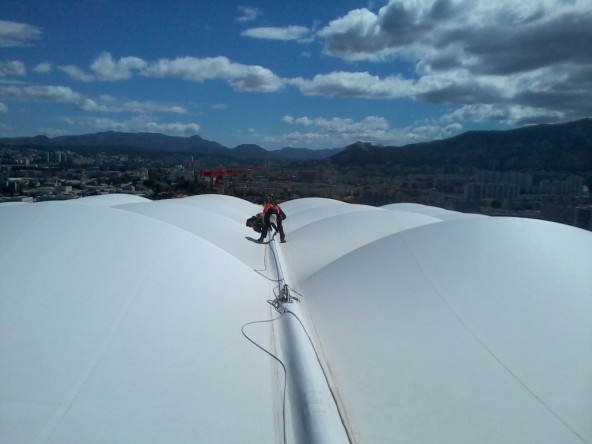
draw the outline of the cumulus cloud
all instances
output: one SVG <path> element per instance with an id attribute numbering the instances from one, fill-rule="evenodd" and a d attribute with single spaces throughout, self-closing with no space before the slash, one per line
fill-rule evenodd
<path id="1" fill-rule="evenodd" d="M 249 22 L 256 20 L 259 17 L 261 13 L 259 9 L 251 7 L 239 6 L 238 9 L 238 16 L 235 21 L 242 23 Z"/>
<path id="2" fill-rule="evenodd" d="M 94 100 L 89 98 L 85 98 L 77 104 L 79 110 L 90 112 L 110 112 L 110 107 L 104 104 L 98 103 Z"/>
<path id="3" fill-rule="evenodd" d="M 28 24 L 3 20 L 0 20 L 0 47 L 20 47 L 31 46 L 31 42 L 40 38 L 41 34 L 41 30 L 37 27 Z"/>
<path id="4" fill-rule="evenodd" d="M 513 0 L 500 0 L 496 2 L 476 2 L 468 0 L 391 0 L 376 14 L 366 9 L 359 9 L 331 22 L 317 34 L 325 40 L 325 50 L 328 54 L 350 60 L 377 60 L 396 55 L 412 57 L 418 60 L 423 71 L 438 70 L 440 66 L 466 66 L 492 73 L 503 73 L 524 71 L 567 60 L 584 60 L 589 63 L 592 44 L 592 10 L 588 0 L 563 1 L 559 0 L 541 0 L 529 2 L 517 2 Z M 573 45 L 573 41 L 579 41 L 583 45 Z"/>
<path id="5" fill-rule="evenodd" d="M 64 118 L 64 122 L 80 131 L 91 131 L 95 132 L 100 131 L 140 132 L 147 132 L 162 133 L 172 135 L 189 135 L 196 134 L 200 129 L 200 125 L 193 122 L 189 123 L 175 122 L 160 122 L 153 119 L 139 117 L 127 120 L 117 120 L 105 117 L 78 117 L 74 118 Z"/>
<path id="6" fill-rule="evenodd" d="M 383 117 L 371 116 L 366 117 L 362 120 L 357 122 L 349 118 L 333 118 L 329 119 L 321 117 L 314 118 L 304 117 L 295 118 L 291 116 L 284 116 L 280 121 L 286 124 L 305 127 L 314 127 L 319 128 L 328 133 L 354 133 L 359 134 L 364 132 L 369 133 L 374 133 L 387 130 L 389 126 L 387 122 Z"/>
<path id="7" fill-rule="evenodd" d="M 150 101 L 124 101 L 119 107 L 118 111 L 124 112 L 143 113 L 151 113 L 156 112 L 160 113 L 181 114 L 186 114 L 189 112 L 186 108 L 176 105 L 168 105 Z"/>
<path id="8" fill-rule="evenodd" d="M 25 64 L 19 61 L 14 60 L 12 61 L 0 61 L 0 78 L 5 77 L 24 77 L 26 74 L 26 69 Z"/>
<path id="9" fill-rule="evenodd" d="M 343 141 L 332 139 L 327 133 L 309 132 L 304 133 L 296 131 L 296 132 L 289 133 L 278 135 L 264 135 L 260 136 L 255 133 L 254 135 L 257 136 L 267 143 L 285 146 L 315 148 L 325 148 L 334 144 L 338 146 Z"/>
<path id="10" fill-rule="evenodd" d="M 71 65 L 65 65 L 63 66 L 59 66 L 58 69 L 65 73 L 73 79 L 79 81 L 88 83 L 96 80 L 94 76 L 90 74 L 85 72 L 77 66 Z"/>
<path id="11" fill-rule="evenodd" d="M 117 81 L 126 80 L 132 78 L 136 72 L 140 72 L 147 66 L 147 62 L 137 57 L 125 57 L 115 60 L 110 53 L 104 52 L 95 59 L 90 66 L 91 73 L 87 72 L 80 68 L 74 65 L 63 65 L 58 68 L 75 80 L 88 83 L 98 81 Z"/>
<path id="12" fill-rule="evenodd" d="M 91 73 L 85 71 L 74 65 L 59 66 L 60 70 L 67 74 L 73 79 L 84 82 L 107 81 L 119 81 L 129 79 L 137 73 L 150 78 L 178 78 L 188 81 L 200 83 L 210 80 L 224 80 L 235 90 L 239 92 L 275 92 L 283 87 L 284 81 L 270 70 L 257 65 L 246 65 L 233 62 L 223 56 L 206 58 L 184 57 L 173 59 L 161 59 L 155 62 L 149 63 L 137 57 L 126 57 L 116 60 L 108 53 L 102 53 L 91 65 Z"/>
<path id="13" fill-rule="evenodd" d="M 399 47 L 391 47 L 385 41 L 385 34 L 381 30 L 377 15 L 366 9 L 356 9 L 341 18 L 331 21 L 328 26 L 317 32 L 318 36 L 325 39 L 325 52 L 330 55 L 351 61 L 366 60 L 382 60 L 387 56 L 396 53 Z"/>
<path id="14" fill-rule="evenodd" d="M 147 122 L 144 127 L 145 131 L 152 132 L 159 132 L 169 134 L 193 134 L 197 133 L 200 129 L 200 125 L 196 123 L 181 123 L 177 122 L 169 123 Z"/>
<path id="15" fill-rule="evenodd" d="M 234 90 L 241 92 L 273 92 L 279 90 L 283 85 L 283 80 L 268 69 L 255 65 L 246 65 L 232 62 L 225 57 L 206 58 L 184 57 L 171 60 L 167 59 L 162 59 L 146 67 L 144 74 L 149 77 L 160 78 L 172 77 L 199 83 L 209 80 L 223 80 L 230 84 Z"/>
<path id="16" fill-rule="evenodd" d="M 188 114 L 188 110 L 184 107 L 177 105 L 166 104 L 150 101 L 120 100 L 112 96 L 104 95 L 94 99 L 77 92 L 68 87 L 62 86 L 20 86 L 13 85 L 9 86 L 0 86 L 0 98 L 7 100 L 16 100 L 38 102 L 65 103 L 74 105 L 76 109 L 87 112 L 102 113 L 121 113 L 142 114 L 146 115 L 158 113 L 159 114 L 172 114 L 181 115 Z"/>
<path id="17" fill-rule="evenodd" d="M 381 139 L 389 129 L 388 123 L 383 117 L 369 116 L 359 121 L 349 118 L 338 118 L 310 117 L 306 116 L 296 117 L 287 115 L 281 118 L 281 123 L 299 128 L 300 129 L 277 136 L 269 136 L 265 138 L 266 142 L 295 146 L 320 147 L 326 147 L 330 144 L 341 145 L 348 144 L 356 140 L 376 141 Z"/>
<path id="18" fill-rule="evenodd" d="M 536 123 L 549 123 L 564 119 L 566 114 L 560 111 L 554 111 L 542 108 L 518 105 L 492 104 L 481 104 L 479 105 L 467 105 L 444 115 L 441 120 L 444 122 L 451 121 L 492 122 L 497 122 L 509 125 L 524 125 Z"/>
<path id="19" fill-rule="evenodd" d="M 11 99 L 59 103 L 80 103 L 85 97 L 68 87 L 62 86 L 0 86 L 0 97 L 6 99 Z"/>
<path id="20" fill-rule="evenodd" d="M 264 27 L 252 28 L 244 31 L 240 34 L 243 36 L 259 39 L 271 40 L 290 41 L 308 42 L 312 40 L 311 32 L 308 28 L 301 26 L 290 26 L 286 27 Z"/>
<path id="21" fill-rule="evenodd" d="M 367 72 L 332 72 L 334 73 L 316 75 L 313 79 L 309 80 L 301 79 L 291 79 L 289 83 L 297 86 L 304 95 L 338 97 L 353 97 L 373 99 L 390 99 L 403 97 L 407 97 L 413 94 L 414 81 L 409 79 L 405 79 L 399 76 L 392 76 L 382 79 Z"/>
<path id="22" fill-rule="evenodd" d="M 32 71 L 38 74 L 45 74 L 51 72 L 53 67 L 52 68 L 52 63 L 48 62 L 44 62 L 39 64 L 34 67 Z"/>
<path id="23" fill-rule="evenodd" d="M 501 0 L 494 2 L 477 2 L 470 0 L 391 0 L 375 13 L 366 8 L 354 10 L 331 22 L 316 34 L 325 41 L 324 53 L 349 61 L 389 62 L 396 60 L 410 62 L 415 69 L 413 79 L 397 78 L 401 94 L 423 102 L 439 104 L 496 105 L 500 108 L 529 110 L 532 116 L 539 115 L 544 119 L 559 115 L 579 117 L 591 114 L 592 106 L 587 99 L 592 93 L 592 13 L 589 0 L 540 0 L 528 2 Z M 364 90 L 383 90 L 386 80 L 368 76 L 357 89 L 339 81 L 338 74 L 301 82 L 302 93 L 367 97 L 380 97 Z M 399 95 L 384 93 L 383 98 L 393 98 Z M 507 122 L 524 120 L 510 117 Z"/>
<path id="24" fill-rule="evenodd" d="M 378 144 L 397 146 L 440 138 L 448 137 L 459 132 L 463 128 L 459 123 L 435 122 L 428 124 L 419 124 L 402 128 L 392 128 L 389 123 L 384 117 L 376 116 L 369 116 L 357 121 L 351 118 L 295 117 L 287 115 L 281 118 L 281 122 L 287 125 L 299 128 L 298 130 L 282 134 L 278 136 L 267 136 L 263 138 L 267 143 L 281 144 L 288 146 L 305 146 L 313 148 L 325 148 L 329 146 L 344 146 L 358 140 Z"/>
<path id="25" fill-rule="evenodd" d="M 115 61 L 110 53 L 102 53 L 91 65 L 91 69 L 98 80 L 105 81 L 116 81 L 128 79 L 132 77 L 135 71 L 138 71 L 147 66 L 147 62 L 137 57 L 125 57 L 121 58 L 117 61 Z"/>
<path id="26" fill-rule="evenodd" d="M 79 110 L 90 112 L 113 113 L 153 114 L 151 113 L 175 114 L 180 115 L 189 113 L 186 108 L 176 105 L 170 105 L 149 101 L 134 101 L 118 100 L 112 97 L 100 97 L 96 100 L 85 98 L 76 104 Z"/>

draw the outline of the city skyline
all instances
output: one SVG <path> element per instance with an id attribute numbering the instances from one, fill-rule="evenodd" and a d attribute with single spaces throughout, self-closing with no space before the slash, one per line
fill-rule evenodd
<path id="1" fill-rule="evenodd" d="M 587 1 L 538 0 L 530 3 L 505 0 L 491 4 L 453 0 L 336 1 L 287 3 L 257 0 L 238 4 L 229 1 L 117 2 L 102 0 L 60 1 L 5 1 L 0 19 L 0 137 L 44 135 L 53 136 L 109 131 L 152 132 L 181 136 L 197 135 L 230 147 L 249 142 L 271 150 L 289 146 L 317 149 L 341 147 L 360 139 L 377 144 L 399 145 L 448 137 L 473 129 L 508 129 L 528 124 L 562 122 L 590 116 L 592 109 L 588 99 L 592 92 L 592 12 Z"/>

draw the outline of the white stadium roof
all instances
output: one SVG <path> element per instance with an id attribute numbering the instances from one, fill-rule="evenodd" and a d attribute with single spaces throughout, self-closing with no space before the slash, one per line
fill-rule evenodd
<path id="1" fill-rule="evenodd" d="M 212 194 L 158 202 L 127 195 L 107 195 L 60 202 L 0 205 L 0 442 L 12 443 L 325 443 L 592 443 L 592 232 L 538 220 L 470 215 L 414 204 L 394 204 L 378 208 L 318 198 L 284 201 L 286 243 L 257 244 L 255 234 L 244 222 L 261 207 L 233 197 Z"/>

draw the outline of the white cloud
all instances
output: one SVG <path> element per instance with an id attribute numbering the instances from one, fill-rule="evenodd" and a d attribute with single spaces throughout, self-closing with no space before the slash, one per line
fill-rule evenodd
<path id="1" fill-rule="evenodd" d="M 65 123 L 75 128 L 76 131 L 93 131 L 91 132 L 106 131 L 137 132 L 155 132 L 173 135 L 188 135 L 196 134 L 200 129 L 200 125 L 193 122 L 189 123 L 175 122 L 160 122 L 150 119 L 140 117 L 127 120 L 116 120 L 104 117 L 77 117 L 63 119 Z"/>
<path id="2" fill-rule="evenodd" d="M 239 6 L 238 9 L 239 16 L 235 20 L 242 23 L 249 22 L 256 20 L 261 14 L 260 10 L 256 8 L 250 7 Z"/>
<path id="3" fill-rule="evenodd" d="M 315 118 L 303 117 L 296 118 L 289 116 L 284 116 L 281 120 L 282 123 L 298 126 L 309 127 L 316 127 L 330 133 L 374 133 L 387 130 L 389 127 L 388 122 L 383 117 L 369 116 L 360 121 L 356 122 L 352 119 L 346 118 L 335 118 L 328 119 L 320 117 Z"/>
<path id="4" fill-rule="evenodd" d="M 105 97 L 100 97 L 98 101 L 88 98 L 86 98 L 77 104 L 78 108 L 83 111 L 92 112 L 117 113 L 151 114 L 156 113 L 178 114 L 179 115 L 189 113 L 186 108 L 176 105 L 170 105 L 149 101 L 121 101 L 109 96 Z"/>
<path id="5" fill-rule="evenodd" d="M 42 135 L 53 138 L 53 137 L 57 137 L 65 135 L 69 135 L 71 134 L 67 131 L 63 129 L 44 127 L 43 127 L 36 129 L 35 134 Z"/>
<path id="6" fill-rule="evenodd" d="M 196 123 L 181 123 L 177 122 L 173 123 L 166 123 L 148 122 L 145 126 L 145 130 L 149 132 L 159 132 L 167 134 L 193 134 L 197 133 L 200 129 L 200 125 Z"/>
<path id="7" fill-rule="evenodd" d="M 26 68 L 24 64 L 20 61 L 13 60 L 11 61 L 0 61 L 0 77 L 24 77 L 26 74 Z"/>
<path id="8" fill-rule="evenodd" d="M 315 148 L 323 148 L 337 146 L 341 143 L 341 141 L 332 139 L 328 134 L 311 132 L 309 133 L 294 132 L 275 136 L 261 136 L 261 138 L 264 142 L 279 145 L 285 146 Z"/>
<path id="9" fill-rule="evenodd" d="M 100 113 L 124 113 L 143 114 L 145 115 L 158 113 L 182 115 L 188 113 L 187 109 L 181 106 L 149 101 L 120 100 L 114 97 L 107 95 L 100 96 L 96 99 L 89 98 L 65 86 L 12 86 L 0 86 L 0 98 L 11 100 L 17 100 L 39 102 L 66 103 L 72 104 L 80 111 Z"/>
<path id="10" fill-rule="evenodd" d="M 308 95 L 336 97 L 334 96 L 379 99 L 389 99 L 412 96 L 414 91 L 414 81 L 409 79 L 405 79 L 398 76 L 392 76 L 382 79 L 367 72 L 334 72 L 329 74 L 320 74 L 315 76 L 312 80 L 296 79 L 292 79 L 288 82 L 297 86 L 303 94 Z"/>
<path id="11" fill-rule="evenodd" d="M 445 138 L 457 133 L 462 129 L 462 125 L 458 123 L 454 123 L 442 126 L 442 125 L 435 123 L 428 123 L 407 128 L 407 137 L 409 141 L 408 143 Z"/>
<path id="12" fill-rule="evenodd" d="M 59 69 L 75 80 L 88 83 L 98 81 L 117 81 L 126 80 L 132 78 L 135 72 L 141 72 L 147 66 L 147 62 L 137 57 L 123 57 L 116 61 L 110 53 L 104 52 L 95 59 L 90 66 L 91 73 L 86 72 L 80 68 L 74 65 L 68 65 L 60 66 Z"/>
<path id="13" fill-rule="evenodd" d="M 32 71 L 39 74 L 45 74 L 51 72 L 53 67 L 52 68 L 52 63 L 48 62 L 44 62 L 39 64 L 34 67 Z"/>
<path id="14" fill-rule="evenodd" d="M 0 47 L 21 47 L 30 46 L 32 41 L 33 41 L 41 37 L 41 31 L 38 27 L 22 23 L 3 20 L 0 20 Z"/>
<path id="15" fill-rule="evenodd" d="M 63 86 L 6 86 L 4 87 L 0 86 L 0 97 L 7 99 L 12 99 L 32 101 L 50 102 L 57 103 L 80 103 L 85 97 L 71 89 L 71 88 Z"/>
<path id="16" fill-rule="evenodd" d="M 377 15 L 366 9 L 357 9 L 351 11 L 343 17 L 330 22 L 329 25 L 319 31 L 318 36 L 325 39 L 325 52 L 330 55 L 352 61 L 365 60 L 382 60 L 387 56 L 396 52 L 396 48 L 390 48 L 384 41 Z"/>
<path id="17" fill-rule="evenodd" d="M 244 31 L 240 34 L 243 36 L 259 39 L 289 41 L 293 41 L 308 42 L 312 40 L 311 32 L 308 28 L 301 26 L 290 26 L 286 27 L 264 27 L 252 28 Z"/>
<path id="18" fill-rule="evenodd" d="M 105 117 L 77 117 L 75 118 L 64 118 L 63 121 L 67 124 L 77 129 L 82 129 L 86 131 L 114 131 L 131 132 L 129 123 Z"/>
<path id="19" fill-rule="evenodd" d="M 162 112 L 177 114 L 187 114 L 188 112 L 189 111 L 185 108 L 180 106 L 175 105 L 171 106 L 165 106 L 159 105 L 158 109 L 161 113 Z"/>
<path id="20" fill-rule="evenodd" d="M 486 122 L 497 122 L 512 126 L 519 125 L 524 125 L 532 123 L 537 123 L 554 122 L 565 119 L 565 114 L 560 111 L 554 111 L 546 109 L 519 105 L 491 104 L 481 104 L 479 105 L 467 105 L 444 115 L 441 120 L 444 122 L 455 121 Z"/>
<path id="21" fill-rule="evenodd" d="M 81 101 L 77 105 L 80 110 L 90 112 L 109 112 L 110 108 L 104 104 L 97 103 L 97 102 L 89 98 L 86 98 Z"/>
<path id="22" fill-rule="evenodd" d="M 590 115 L 591 107 L 588 99 L 592 94 L 592 11 L 589 0 L 541 0 L 526 2 L 503 0 L 492 2 L 478 2 L 470 0 L 391 0 L 375 13 L 367 9 L 356 9 L 331 22 L 316 34 L 325 40 L 325 54 L 351 61 L 389 62 L 396 60 L 411 63 L 415 70 L 414 79 L 400 79 L 401 86 L 408 82 L 407 95 L 402 88 L 401 94 L 424 102 L 477 105 L 493 104 L 545 110 L 544 114 L 551 116 L 555 112 L 575 118 Z M 340 85 L 336 78 L 320 76 L 312 80 L 303 82 L 303 93 L 312 94 L 375 97 L 381 96 L 364 92 L 372 82 L 380 91 L 383 79 L 369 79 L 357 89 Z M 397 97 L 396 93 L 384 97 Z"/>
<path id="23" fill-rule="evenodd" d="M 255 65 L 246 65 L 232 62 L 227 58 L 222 56 L 210 58 L 183 57 L 174 59 L 161 59 L 153 63 L 149 63 L 137 57 L 125 57 L 115 61 L 110 53 L 102 53 L 91 65 L 92 75 L 73 65 L 60 66 L 59 69 L 75 80 L 86 82 L 101 81 L 116 81 L 129 79 L 137 72 L 147 77 L 154 78 L 178 78 L 188 81 L 200 83 L 210 80 L 224 80 L 235 90 L 239 92 L 275 92 L 283 87 L 284 81 L 268 69 Z"/>
<path id="24" fill-rule="evenodd" d="M 155 102 L 149 101 L 124 101 L 119 108 L 120 111 L 125 112 L 130 112 L 143 114 L 144 113 L 151 113 L 156 112 L 160 113 L 183 114 L 187 114 L 188 110 L 187 109 L 177 105 L 167 105 Z"/>
<path id="25" fill-rule="evenodd" d="M 310 148 L 321 148 L 345 146 L 356 141 L 362 141 L 377 144 L 396 146 L 447 137 L 456 134 L 462 129 L 462 125 L 455 123 L 440 123 L 434 122 L 427 124 L 419 124 L 403 128 L 392 128 L 385 118 L 378 116 L 368 116 L 358 121 L 349 118 L 297 117 L 286 115 L 280 121 L 286 125 L 300 127 L 304 131 L 295 131 L 275 136 L 267 136 L 261 137 L 267 142 L 287 146 L 306 146 Z"/>
<path id="26" fill-rule="evenodd" d="M 199 83 L 209 80 L 223 80 L 230 84 L 238 92 L 273 92 L 279 90 L 283 85 L 283 81 L 270 70 L 256 65 L 245 65 L 232 62 L 225 57 L 205 58 L 184 57 L 171 60 L 163 59 L 151 64 L 143 72 L 149 77 L 158 78 L 173 77 Z"/>
<path id="27" fill-rule="evenodd" d="M 9 110 L 5 103 L 0 102 L 0 113 L 8 113 Z"/>
<path id="28" fill-rule="evenodd" d="M 115 61 L 110 53 L 102 53 L 91 65 L 91 69 L 98 80 L 105 81 L 115 81 L 128 79 L 132 77 L 134 72 L 141 70 L 147 66 L 147 62 L 137 57 L 125 57 L 121 58 L 117 61 Z"/>
<path id="29" fill-rule="evenodd" d="M 71 65 L 58 66 L 58 69 L 62 71 L 75 80 L 88 83 L 96 80 L 94 76 L 85 72 L 77 66 Z"/>
<path id="30" fill-rule="evenodd" d="M 411 57 L 427 70 L 450 66 L 477 66 L 491 73 L 520 71 L 547 65 L 551 62 L 574 58 L 583 58 L 590 60 L 592 9 L 588 0 L 539 0 L 531 2 L 517 2 L 513 0 L 499 0 L 495 2 L 478 2 L 466 0 L 391 0 L 375 14 L 367 9 L 355 10 L 331 22 L 317 34 L 326 40 L 325 50 L 328 54 L 349 60 L 382 60 L 389 56 Z M 584 45 L 573 45 L 574 37 Z"/>

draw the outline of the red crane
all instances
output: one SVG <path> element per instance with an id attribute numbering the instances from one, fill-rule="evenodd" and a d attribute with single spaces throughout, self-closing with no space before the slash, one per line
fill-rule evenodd
<path id="1" fill-rule="evenodd" d="M 225 177 L 235 177 L 247 174 L 253 174 L 263 170 L 262 168 L 250 167 L 244 168 L 222 168 L 207 170 L 200 170 L 200 177 L 210 178 L 210 182 L 213 187 L 223 186 Z"/>

